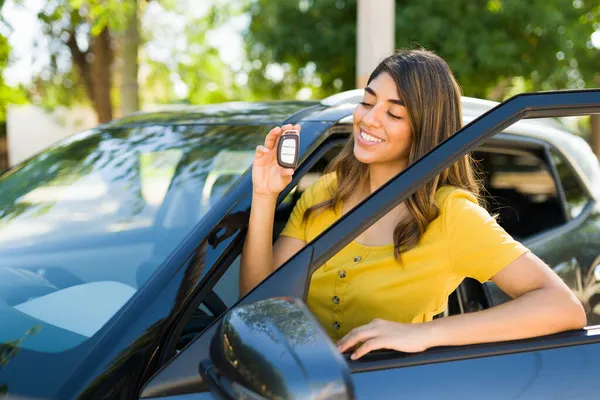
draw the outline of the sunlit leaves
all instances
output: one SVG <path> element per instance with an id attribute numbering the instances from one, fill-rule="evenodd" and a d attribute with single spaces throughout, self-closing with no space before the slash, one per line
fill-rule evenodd
<path id="1" fill-rule="evenodd" d="M 600 5 L 581 0 L 489 0 L 485 2 L 462 0 L 447 2 L 436 0 L 405 0 L 396 2 L 396 48 L 412 48 L 421 46 L 436 52 L 447 60 L 467 95 L 501 99 L 518 89 L 542 90 L 600 85 L 596 80 L 599 51 L 591 45 L 591 34 L 600 28 Z M 266 0 L 247 0 L 247 10 L 253 18 L 246 39 L 248 55 L 251 63 L 250 86 L 266 97 L 288 96 L 304 84 L 302 77 L 303 70 L 310 61 L 316 66 L 315 75 L 321 79 L 321 85 L 315 95 L 323 95 L 354 87 L 356 0 L 282 0 L 277 2 Z M 264 66 L 273 63 L 289 66 L 283 82 L 274 82 L 266 76 Z"/>
<path id="2" fill-rule="evenodd" d="M 0 136 L 4 135 L 2 123 L 6 120 L 6 111 L 9 104 L 21 103 L 25 101 L 25 96 L 20 88 L 14 88 L 6 85 L 3 78 L 3 76 L 0 72 Z M 8 41 L 4 36 L 0 35 L 0 71 L 4 70 L 8 64 L 10 57 L 10 47 Z"/>

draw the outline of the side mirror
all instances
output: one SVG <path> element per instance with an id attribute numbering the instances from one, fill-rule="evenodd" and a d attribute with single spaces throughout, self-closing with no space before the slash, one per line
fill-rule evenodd
<path id="1" fill-rule="evenodd" d="M 331 340 L 301 301 L 290 298 L 273 298 L 237 307 L 229 311 L 222 319 L 212 340 L 210 351 L 210 359 L 200 363 L 200 373 L 214 394 L 221 398 L 232 399 L 242 398 L 255 399 L 324 399 L 333 400 L 354 399 L 354 394 L 350 372 L 345 361 Z"/>

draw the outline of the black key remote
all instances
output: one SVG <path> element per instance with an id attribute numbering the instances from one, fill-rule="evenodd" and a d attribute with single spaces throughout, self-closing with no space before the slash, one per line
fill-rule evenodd
<path id="1" fill-rule="evenodd" d="M 297 165 L 298 160 L 299 144 L 299 132 L 296 130 L 286 130 L 282 135 L 279 140 L 278 144 L 277 155 L 277 161 L 280 166 L 284 168 L 290 168 L 295 169 Z"/>

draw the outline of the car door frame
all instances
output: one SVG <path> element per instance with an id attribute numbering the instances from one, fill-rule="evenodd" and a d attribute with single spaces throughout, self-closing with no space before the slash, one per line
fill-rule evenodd
<path id="1" fill-rule="evenodd" d="M 356 237 L 420 187 L 421 183 L 431 180 L 449 166 L 496 134 L 523 118 L 541 118 L 555 116 L 570 116 L 600 113 L 600 89 L 520 94 L 498 105 L 471 122 L 386 183 L 307 245 L 237 303 L 237 305 L 278 296 L 289 296 L 305 299 L 312 273 Z M 209 390 L 197 371 L 200 360 L 209 358 L 209 345 L 216 328 L 215 322 L 153 376 L 142 390 L 141 398 L 178 395 Z M 473 346 L 464 346 L 457 350 L 456 360 L 474 356 Z M 575 336 L 582 342 L 600 341 L 600 335 L 588 335 L 578 331 Z M 566 339 L 562 336 L 556 338 L 556 346 L 573 345 L 573 341 L 567 333 Z M 507 343 L 496 344 L 491 347 L 502 349 Z M 507 352 L 504 348 L 499 354 Z M 437 362 L 433 359 L 427 362 Z"/>

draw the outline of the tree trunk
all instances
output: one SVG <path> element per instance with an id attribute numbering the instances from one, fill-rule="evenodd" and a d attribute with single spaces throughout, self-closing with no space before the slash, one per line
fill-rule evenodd
<path id="1" fill-rule="evenodd" d="M 99 123 L 110 121 L 112 118 L 111 85 L 112 64 L 113 58 L 110 33 L 107 27 L 102 30 L 100 34 L 92 39 L 92 43 L 91 47 L 93 58 L 91 61 L 91 72 L 92 96 L 91 100 L 98 117 Z"/>
<path id="2" fill-rule="evenodd" d="M 138 4 L 137 0 L 126 0 L 132 4 L 133 9 L 128 17 L 125 31 L 122 37 L 122 69 L 120 99 L 120 115 L 126 115 L 135 112 L 139 110 L 139 97 L 138 74 L 139 63 L 138 62 L 138 52 L 140 41 L 138 11 Z"/>

